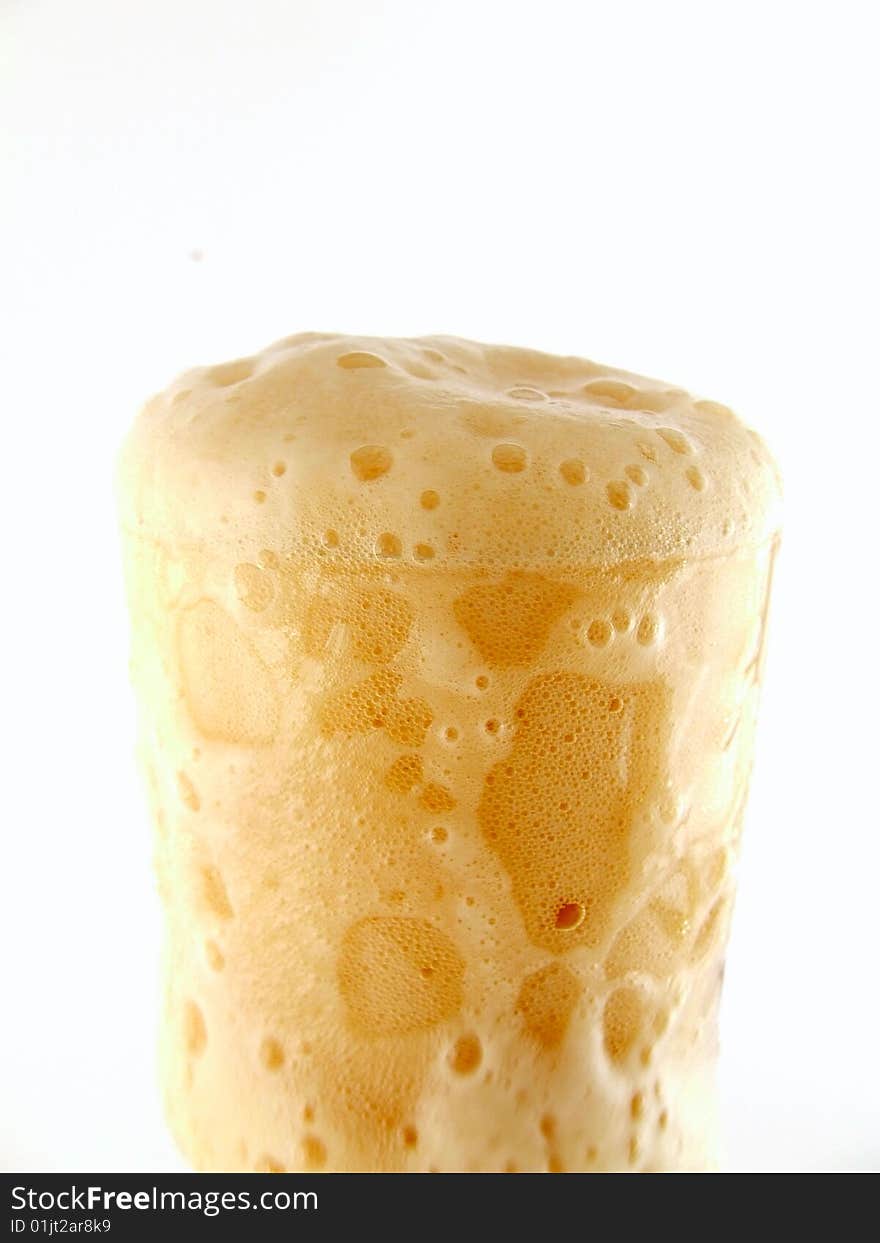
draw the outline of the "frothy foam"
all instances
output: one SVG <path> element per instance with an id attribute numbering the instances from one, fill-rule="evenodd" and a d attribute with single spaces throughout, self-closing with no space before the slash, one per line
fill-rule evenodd
<path id="1" fill-rule="evenodd" d="M 169 950 L 163 1070 L 169 1114 L 183 1148 L 198 1168 L 278 1170 L 568 1170 L 693 1168 L 707 1163 L 714 1019 L 752 741 L 777 514 L 778 478 L 765 449 L 726 409 L 673 388 L 587 362 L 439 338 L 403 342 L 313 335 L 285 340 L 259 356 L 189 373 L 146 407 L 121 460 L 122 512 L 134 629 L 133 652 Z"/>
<path id="2" fill-rule="evenodd" d="M 583 360 L 441 338 L 386 340 L 307 335 L 286 339 L 252 359 L 186 373 L 167 392 L 149 403 L 132 435 L 125 465 L 124 523 L 172 540 L 271 548 L 283 529 L 287 551 L 344 561 L 419 560 L 419 545 L 441 566 L 480 564 L 532 568 L 715 554 L 760 543 L 777 528 L 778 477 L 763 444 L 722 405 L 692 399 L 685 391 Z"/>

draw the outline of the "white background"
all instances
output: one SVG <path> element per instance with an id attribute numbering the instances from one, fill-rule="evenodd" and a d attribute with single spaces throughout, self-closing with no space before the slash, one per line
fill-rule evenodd
<path id="1" fill-rule="evenodd" d="M 238 356 L 300 329 L 402 334 L 436 331 L 576 353 L 683 384 L 732 405 L 767 435 L 787 478 L 787 526 L 772 618 L 763 718 L 723 1014 L 727 1168 L 778 1171 L 880 1168 L 880 1075 L 877 1068 L 878 746 L 877 715 L 878 265 L 876 169 L 877 77 L 871 3 L 555 2 L 456 0 L 0 0 L 2 338 L 5 717 L 10 729 L 2 799 L 0 1168 L 73 1171 L 180 1168 L 160 1121 L 152 1073 L 158 931 L 147 824 L 132 763 L 133 727 L 111 482 L 114 449 L 140 401 L 186 365 Z"/>

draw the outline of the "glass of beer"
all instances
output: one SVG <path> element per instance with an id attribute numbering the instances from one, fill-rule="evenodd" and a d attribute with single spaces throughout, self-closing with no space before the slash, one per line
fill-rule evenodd
<path id="1" fill-rule="evenodd" d="M 153 809 L 158 881 L 166 919 L 161 1068 L 168 1120 L 188 1161 L 198 1170 L 455 1172 L 674 1171 L 714 1166 L 716 1017 L 752 748 L 779 509 L 779 477 L 761 440 L 724 407 L 670 386 L 582 360 L 447 338 L 387 340 L 308 334 L 285 339 L 258 356 L 189 372 L 143 409 L 121 453 L 120 495 L 141 757 Z"/>

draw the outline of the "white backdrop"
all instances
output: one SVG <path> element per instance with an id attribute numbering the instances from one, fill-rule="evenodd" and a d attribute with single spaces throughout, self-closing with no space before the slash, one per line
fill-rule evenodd
<path id="1" fill-rule="evenodd" d="M 723 1085 L 728 1169 L 880 1169 L 880 1077 L 876 1073 L 878 905 L 876 494 L 878 483 L 878 197 L 873 179 L 879 94 L 868 3 L 505 0 L 0 0 L 2 335 L 5 714 L 9 723 L 0 870 L 4 1007 L 0 1037 L 0 1168 L 8 1170 L 169 1170 L 181 1167 L 160 1122 L 152 1072 L 158 931 L 147 825 L 132 764 L 133 726 L 111 481 L 114 449 L 140 401 L 184 366 L 239 355 L 305 328 L 408 335 L 436 331 L 576 353 L 676 382 L 732 405 L 766 434 L 786 474 L 788 519 L 772 617 L 763 718 L 723 1014 Z"/>

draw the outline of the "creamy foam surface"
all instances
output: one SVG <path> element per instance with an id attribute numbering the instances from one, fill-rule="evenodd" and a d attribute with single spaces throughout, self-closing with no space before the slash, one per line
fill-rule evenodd
<path id="1" fill-rule="evenodd" d="M 189 373 L 145 408 L 121 459 L 122 513 L 134 629 L 133 674 L 141 705 L 141 746 L 157 828 L 157 865 L 168 922 L 167 1012 L 163 1038 L 166 1098 L 174 1130 L 193 1164 L 203 1169 L 566 1170 L 698 1168 L 710 1162 L 714 1021 L 753 735 L 778 505 L 778 476 L 761 442 L 720 405 L 592 363 L 439 338 L 397 342 L 312 335 L 286 340 L 258 357 Z"/>
<path id="2" fill-rule="evenodd" d="M 714 554 L 761 542 L 777 528 L 778 477 L 762 441 L 721 404 L 693 399 L 681 389 L 582 360 L 438 337 L 413 341 L 309 335 L 288 338 L 255 357 L 189 372 L 147 406 L 134 429 L 124 463 L 124 522 L 161 538 L 270 546 L 283 528 L 287 550 L 313 556 L 453 565 L 496 564 L 529 568 Z"/>

